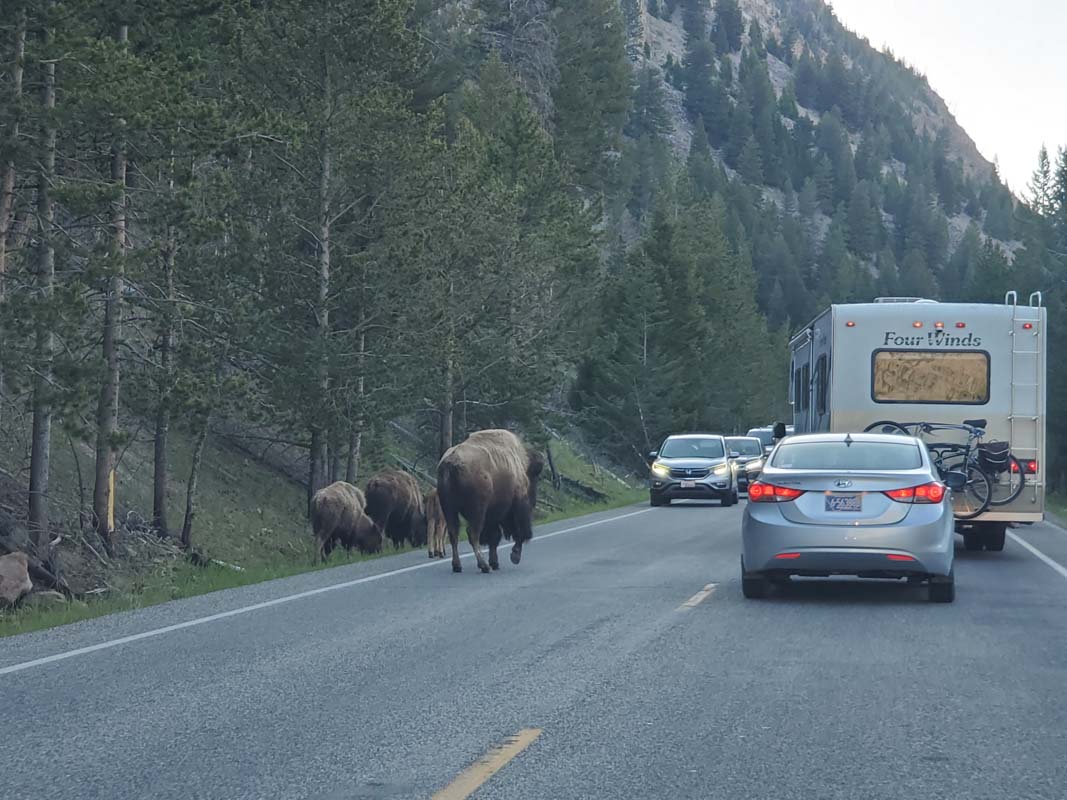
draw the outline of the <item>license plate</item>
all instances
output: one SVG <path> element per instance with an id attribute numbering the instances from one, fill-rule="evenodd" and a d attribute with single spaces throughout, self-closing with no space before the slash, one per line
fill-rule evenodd
<path id="1" fill-rule="evenodd" d="M 681 489 L 694 489 L 696 486 L 696 481 L 681 481 Z"/>
<path id="2" fill-rule="evenodd" d="M 862 495 L 827 495 L 825 499 L 825 507 L 827 512 L 858 512 L 862 511 Z"/>

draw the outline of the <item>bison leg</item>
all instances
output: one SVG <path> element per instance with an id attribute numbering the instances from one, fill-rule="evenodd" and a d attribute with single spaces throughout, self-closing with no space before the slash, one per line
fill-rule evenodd
<path id="1" fill-rule="evenodd" d="M 468 539 L 474 553 L 480 571 L 484 573 L 489 573 L 491 569 L 480 549 L 480 533 L 484 528 L 486 512 L 484 509 L 477 510 L 472 518 L 468 518 Z"/>
<path id="2" fill-rule="evenodd" d="M 452 565 L 453 572 L 458 573 L 462 572 L 462 566 L 459 555 L 459 522 L 458 515 L 447 518 L 447 531 L 451 549 Z"/>
<path id="3" fill-rule="evenodd" d="M 498 541 L 494 539 L 490 539 L 489 548 L 489 565 L 492 570 L 499 570 L 500 566 L 499 563 L 497 550 L 498 546 Z"/>
<path id="4" fill-rule="evenodd" d="M 513 533 L 514 543 L 511 550 L 510 559 L 514 565 L 518 565 L 521 560 L 523 546 L 524 542 L 532 539 L 532 512 L 528 507 L 522 506 L 515 510 L 514 515 L 515 527 Z"/>

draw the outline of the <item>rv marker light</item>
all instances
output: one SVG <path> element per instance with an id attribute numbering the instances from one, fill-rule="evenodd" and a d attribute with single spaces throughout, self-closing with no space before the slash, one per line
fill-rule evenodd
<path id="1" fill-rule="evenodd" d="M 1023 326 L 1022 326 L 1024 330 L 1032 330 L 1034 326 L 1033 325 L 1033 324 L 1028 322 L 1023 324 Z"/>
<path id="2" fill-rule="evenodd" d="M 856 323 L 853 321 L 847 321 L 845 326 L 851 328 L 856 326 Z"/>
<path id="3" fill-rule="evenodd" d="M 935 324 L 935 328 L 939 330 L 943 330 L 945 326 L 946 325 L 942 322 L 936 322 Z"/>
<path id="4" fill-rule="evenodd" d="M 921 328 L 923 327 L 923 323 L 919 321 L 917 321 L 913 323 L 913 327 L 918 328 L 916 329 Z"/>
<path id="5" fill-rule="evenodd" d="M 956 328 L 958 329 L 962 329 L 966 328 L 966 323 L 962 322 L 957 322 L 956 324 Z"/>

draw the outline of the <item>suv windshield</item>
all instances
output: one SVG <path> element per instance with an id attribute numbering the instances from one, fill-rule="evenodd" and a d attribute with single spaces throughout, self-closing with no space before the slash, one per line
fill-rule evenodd
<path id="1" fill-rule="evenodd" d="M 659 454 L 660 458 L 695 458 L 712 459 L 721 458 L 725 455 L 722 438 L 714 437 L 685 437 L 683 438 L 670 438 L 664 444 Z"/>
<path id="2" fill-rule="evenodd" d="M 918 447 L 914 444 L 882 442 L 857 442 L 847 445 L 842 441 L 822 441 L 820 442 L 784 443 L 780 445 L 771 462 L 771 466 L 782 469 L 877 471 L 888 470 L 912 470 L 922 466 L 922 458 Z"/>
<path id="3" fill-rule="evenodd" d="M 769 429 L 752 429 L 746 434 L 750 437 L 758 438 L 765 447 L 770 446 L 773 442 L 773 430 Z"/>
<path id="4" fill-rule="evenodd" d="M 743 456 L 759 456 L 763 454 L 763 450 L 760 441 L 747 437 L 745 438 L 728 438 L 727 441 L 729 448 Z"/>

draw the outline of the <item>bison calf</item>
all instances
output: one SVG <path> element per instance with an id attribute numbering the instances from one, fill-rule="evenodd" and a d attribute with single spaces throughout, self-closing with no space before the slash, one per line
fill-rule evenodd
<path id="1" fill-rule="evenodd" d="M 430 558 L 445 558 L 445 546 L 447 539 L 447 525 L 440 504 L 437 490 L 433 489 L 426 494 L 424 501 L 427 524 L 427 533 L 428 553 Z"/>
<path id="2" fill-rule="evenodd" d="M 427 522 L 421 489 L 413 476 L 408 473 L 396 470 L 386 470 L 372 477 L 366 487 L 367 513 L 398 549 L 406 542 L 415 547 L 422 547 L 427 542 Z"/>
<path id="3" fill-rule="evenodd" d="M 365 511 L 366 502 L 363 492 L 355 486 L 344 482 L 336 482 L 316 492 L 311 501 L 311 520 L 320 561 L 325 561 L 338 542 L 350 551 L 355 548 L 364 553 L 373 553 L 381 550 L 382 542 L 381 532 Z"/>
<path id="4" fill-rule="evenodd" d="M 544 462 L 538 453 L 527 450 L 519 438 L 507 430 L 487 430 L 471 434 L 468 439 L 448 450 L 438 464 L 438 496 L 446 522 L 451 547 L 453 572 L 462 572 L 458 549 L 459 521 L 461 516 L 467 520 L 469 540 L 482 573 L 498 568 L 497 546 L 503 537 L 514 541 L 510 557 L 513 564 L 520 563 L 524 543 L 532 538 L 532 517 L 537 495 L 537 486 Z M 482 542 L 489 546 L 488 564 L 479 549 Z"/>

